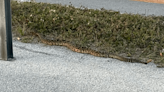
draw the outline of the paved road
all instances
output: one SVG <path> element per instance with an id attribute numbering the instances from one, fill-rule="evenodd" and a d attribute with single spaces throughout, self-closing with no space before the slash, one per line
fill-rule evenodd
<path id="1" fill-rule="evenodd" d="M 64 5 L 69 5 L 70 3 L 68 2 L 71 2 L 73 6 L 78 7 L 80 7 L 82 5 L 89 8 L 95 9 L 99 9 L 104 7 L 106 9 L 110 9 L 114 10 L 119 11 L 122 13 L 126 13 L 126 12 L 128 13 L 139 14 L 152 15 L 159 16 L 163 15 L 164 17 L 164 4 L 160 4 L 150 3 L 135 1 L 129 0 L 34 0 L 37 2 L 41 2 L 56 3 L 60 3 Z"/>
<path id="2" fill-rule="evenodd" d="M 27 44 L 16 41 L 13 41 L 14 56 L 16 60 L 12 62 L 0 60 L 0 92 L 164 92 L 164 68 L 158 68 L 152 63 L 147 64 L 149 65 L 130 63 L 123 62 L 114 59 L 106 58 L 95 57 L 90 55 L 73 52 L 68 49 L 64 47 L 56 46 L 49 46 L 41 44 Z M 98 4 L 103 2 L 105 6 L 110 1 L 101 0 L 101 2 L 94 0 Z M 96 3 L 91 2 L 93 0 L 90 0 L 91 7 L 96 7 Z M 116 3 L 114 4 L 110 4 L 116 6 L 119 0 L 114 0 L 110 3 Z M 153 4 L 154 6 L 159 7 L 159 4 Z M 142 3 L 141 4 L 149 5 L 150 4 Z M 66 2 L 66 0 L 62 2 Z M 133 10 L 133 4 L 132 6 Z M 79 2 L 81 1 L 76 1 Z"/>

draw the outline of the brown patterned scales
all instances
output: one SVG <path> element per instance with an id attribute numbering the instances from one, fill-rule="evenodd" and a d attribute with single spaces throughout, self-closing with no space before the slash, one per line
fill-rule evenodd
<path id="1" fill-rule="evenodd" d="M 75 46 L 74 46 L 71 44 L 67 42 L 61 41 L 49 41 L 44 39 L 39 33 L 32 32 L 31 31 L 32 35 L 34 35 L 38 36 L 42 43 L 49 45 L 64 46 L 75 52 L 81 53 L 90 54 L 94 56 L 100 57 L 111 58 L 117 59 L 121 61 L 129 62 L 134 63 L 141 63 L 146 64 L 150 62 L 143 62 L 139 60 L 131 58 L 127 58 L 120 56 L 112 54 L 102 53 L 89 49 L 85 48 L 79 48 Z"/>

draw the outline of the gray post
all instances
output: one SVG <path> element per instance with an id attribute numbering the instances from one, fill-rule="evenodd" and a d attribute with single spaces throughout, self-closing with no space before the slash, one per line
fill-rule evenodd
<path id="1" fill-rule="evenodd" d="M 12 39 L 11 24 L 11 11 L 10 4 L 10 0 L 0 0 L 0 59 L 6 60 L 10 60 L 13 59 L 13 52 Z"/>

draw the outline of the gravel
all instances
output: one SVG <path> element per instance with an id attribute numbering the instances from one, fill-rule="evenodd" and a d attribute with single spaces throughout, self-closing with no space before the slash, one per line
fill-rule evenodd
<path id="1" fill-rule="evenodd" d="M 13 45 L 14 57 L 17 59 L 14 61 L 6 61 L 0 60 L 0 92 L 164 92 L 164 68 L 158 68 L 152 62 L 146 65 L 143 64 L 123 62 L 115 59 L 107 58 L 96 57 L 91 55 L 73 52 L 65 47 L 59 46 L 50 46 L 42 44 L 38 44 L 22 43 L 18 41 L 13 40 Z M 111 2 L 110 6 L 111 5 L 117 7 L 113 3 L 125 4 L 124 2 L 119 3 L 118 0 L 112 0 L 114 1 L 108 0 L 101 0 L 101 2 L 97 0 L 92 3 L 92 0 L 84 2 L 84 1 L 76 1 L 77 3 L 82 2 L 81 4 L 90 2 L 91 6 L 89 7 L 95 7 L 100 8 L 98 6 L 103 3 L 105 8 L 107 2 Z M 60 2 L 66 3 L 70 0 L 65 0 L 60 0 Z M 152 5 L 156 5 L 157 8 L 161 4 L 149 4 Z M 150 5 L 148 4 L 142 3 L 140 4 Z M 160 11 L 157 15 L 162 13 Z M 127 0 L 121 0 L 127 2 Z M 120 8 L 123 6 L 119 6 Z M 143 7 L 145 6 L 140 5 Z M 133 8 L 130 9 L 133 10 Z"/>

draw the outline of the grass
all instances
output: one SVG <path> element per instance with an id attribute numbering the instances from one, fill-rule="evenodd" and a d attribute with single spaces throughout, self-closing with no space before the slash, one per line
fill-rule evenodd
<path id="1" fill-rule="evenodd" d="M 161 67 L 164 66 L 163 58 L 159 55 L 164 46 L 164 16 L 145 16 L 137 14 L 121 14 L 117 11 L 107 10 L 102 8 L 101 10 L 88 9 L 82 6 L 80 8 L 76 8 L 71 5 L 52 4 L 44 3 L 27 2 L 19 3 L 13 1 L 11 2 L 12 14 L 12 27 L 13 33 L 19 35 L 17 36 L 24 37 L 29 36 L 31 31 L 37 32 L 43 35 L 45 39 L 52 40 L 65 40 L 71 42 L 71 43 L 81 47 L 86 47 L 94 50 L 99 51 L 115 54 L 126 57 L 131 57 L 139 59 L 143 61 L 146 61 L 150 59 L 154 60 L 154 63 Z M 30 42 L 29 40 L 24 42 Z"/>

